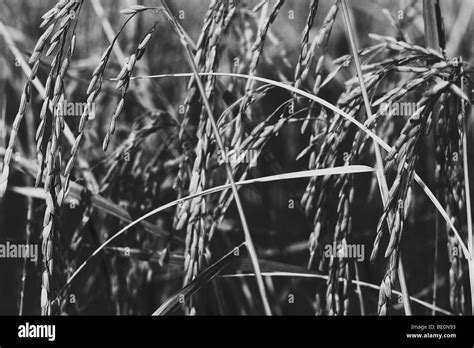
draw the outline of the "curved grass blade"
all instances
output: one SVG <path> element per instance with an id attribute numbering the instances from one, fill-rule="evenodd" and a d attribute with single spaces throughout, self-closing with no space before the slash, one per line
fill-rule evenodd
<path id="1" fill-rule="evenodd" d="M 250 79 L 269 84 L 282 88 L 294 93 L 301 95 L 326 107 L 334 112 L 350 121 L 375 141 L 387 151 L 390 152 L 392 148 L 390 146 L 367 127 L 336 106 L 323 99 L 302 90 L 278 81 L 256 76 L 250 76 L 245 74 L 231 73 L 200 73 L 199 75 L 205 76 L 209 75 L 218 76 L 223 76 Z M 415 171 L 414 179 L 423 190 L 442 216 L 451 230 L 452 230 L 459 242 L 465 256 L 470 261 L 472 261 L 472 256 L 446 211 L 428 187 Z M 181 73 L 177 74 L 167 74 L 164 76 L 187 77 L 194 75 L 190 73 Z M 141 76 L 136 78 L 147 78 L 162 77 L 165 75 L 152 75 L 148 76 Z"/>
<path id="2" fill-rule="evenodd" d="M 262 275 L 266 277 L 290 277 L 313 278 L 324 280 L 328 279 L 328 275 L 319 274 L 313 271 L 307 270 L 306 268 L 302 267 L 275 262 L 268 263 L 270 262 L 265 263 L 262 262 Z M 425 307 L 446 315 L 452 315 L 454 314 L 444 309 L 414 297 L 410 295 L 409 300 Z M 246 273 L 230 273 L 221 275 L 218 277 L 227 278 L 250 277 L 254 275 L 250 272 Z M 376 290 L 380 290 L 380 286 L 362 281 L 352 280 L 352 284 L 358 285 Z M 391 291 L 398 296 L 402 296 L 402 293 L 396 290 Z M 271 266 L 275 267 L 275 270 L 270 270 Z M 345 279 L 341 278 L 341 282 L 345 281 Z"/>
<path id="3" fill-rule="evenodd" d="M 244 234 L 248 251 L 253 263 L 257 284 L 264 309 L 265 315 L 272 315 L 263 279 L 260 273 L 258 262 L 258 258 L 246 218 L 245 214 L 235 182 L 232 169 L 229 163 L 227 153 L 217 125 L 203 84 L 195 61 L 195 57 L 184 33 L 185 31 L 173 15 L 166 4 L 166 0 L 161 0 L 161 3 L 164 8 L 164 12 L 171 25 L 175 32 L 179 37 L 185 51 L 188 63 L 192 69 L 194 76 L 194 80 L 200 93 L 202 102 L 207 114 L 207 120 L 210 123 L 214 137 L 222 155 L 228 179 L 230 183 L 232 191 Z M 284 0 L 280 0 L 274 8 L 277 12 Z M 271 20 L 273 13 L 265 23 L 267 28 Z"/>
<path id="4" fill-rule="evenodd" d="M 241 249 L 247 244 L 244 242 L 228 253 L 219 260 L 204 270 L 190 283 L 163 303 L 152 315 L 154 316 L 165 315 L 171 312 L 197 292 L 210 281 L 216 277 L 227 266 L 241 254 Z"/>
<path id="5" fill-rule="evenodd" d="M 231 184 L 226 184 L 208 189 L 195 194 L 186 196 L 166 204 L 155 209 L 135 220 L 123 228 L 100 245 L 76 270 L 63 287 L 58 294 L 58 298 L 69 285 L 77 276 L 93 257 L 95 256 L 109 244 L 118 237 L 127 231 L 132 227 L 140 223 L 144 220 L 153 215 L 176 205 L 187 200 L 189 200 L 199 196 L 204 196 L 230 188 Z M 332 168 L 311 170 L 277 175 L 241 181 L 234 183 L 238 186 L 261 182 L 275 181 L 288 179 L 314 177 L 315 176 L 331 175 L 353 173 L 371 172 L 375 170 L 371 167 L 358 165 L 360 166 L 345 166 Z"/>

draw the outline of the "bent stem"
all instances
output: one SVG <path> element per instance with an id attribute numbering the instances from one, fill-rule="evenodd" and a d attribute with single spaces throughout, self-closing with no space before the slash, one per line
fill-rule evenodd
<path id="1" fill-rule="evenodd" d="M 354 33 L 355 30 L 351 23 L 348 8 L 345 0 L 342 0 L 341 3 L 343 11 L 345 23 L 350 42 L 358 77 L 359 82 L 368 119 L 372 119 L 372 115 L 371 106 L 364 80 L 359 57 L 358 54 L 358 46 L 356 37 Z M 377 176 L 384 207 L 388 199 L 389 192 L 386 178 L 384 172 L 384 167 L 379 145 L 374 141 L 374 146 L 376 157 Z M 409 299 L 401 257 L 399 257 L 398 272 L 403 298 L 404 307 L 406 315 L 412 315 Z M 392 226 L 391 215 L 388 216 L 389 228 Z"/>
<path id="2" fill-rule="evenodd" d="M 165 10 L 164 13 L 175 31 L 179 36 L 182 44 L 185 50 L 187 60 L 193 71 L 195 81 L 200 92 L 202 100 L 212 127 L 215 138 L 222 155 L 226 170 L 242 225 L 244 233 L 246 244 L 255 273 L 257 284 L 266 315 L 272 315 L 261 272 L 256 251 L 252 239 L 248 226 L 243 208 L 233 176 L 233 173 L 228 160 L 228 156 L 222 140 L 216 123 L 214 119 L 211 107 L 206 95 L 205 89 L 203 85 L 190 47 L 181 27 L 169 10 L 164 0 L 161 0 L 162 4 Z"/>
<path id="3" fill-rule="evenodd" d="M 264 271 L 263 274 L 268 277 L 291 277 L 312 278 L 325 280 L 329 279 L 327 275 L 318 274 L 302 270 L 302 272 L 274 271 Z M 419 299 L 415 297 L 410 297 L 410 300 L 419 304 L 429 309 L 431 309 L 443 314 L 451 316 L 454 314 L 444 309 Z M 372 289 L 380 291 L 380 286 L 370 283 L 364 281 L 356 280 L 350 280 L 353 284 Z M 253 276 L 253 273 L 246 273 L 240 272 L 238 273 L 232 273 L 219 276 L 221 278 L 237 278 L 248 277 Z M 392 290 L 394 294 L 399 295 L 403 295 L 398 290 Z M 341 283 L 344 279 L 340 278 Z"/>
<path id="4" fill-rule="evenodd" d="M 322 105 L 348 120 L 376 142 L 385 150 L 389 153 L 393 148 L 383 140 L 366 126 L 344 111 L 333 104 L 321 98 L 293 86 L 274 80 L 258 76 L 235 73 L 216 72 L 210 73 L 199 73 L 199 76 L 221 76 L 251 79 L 261 82 L 284 89 L 302 96 L 319 104 Z M 441 215 L 445 221 L 450 230 L 452 230 L 459 243 L 464 256 L 471 261 L 472 256 L 446 211 L 431 190 L 415 171 L 414 179 Z M 170 74 L 140 76 L 136 79 L 166 77 L 185 77 L 194 76 L 194 73 L 172 73 Z M 405 167 L 408 165 L 405 162 Z"/>

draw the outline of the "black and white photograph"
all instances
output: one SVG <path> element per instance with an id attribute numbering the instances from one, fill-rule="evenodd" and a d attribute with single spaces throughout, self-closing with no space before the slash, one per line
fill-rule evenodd
<path id="1" fill-rule="evenodd" d="M 15 344 L 97 342 L 91 333 L 103 333 L 100 339 L 158 344 L 167 334 L 171 343 L 217 340 L 218 333 L 251 343 L 250 332 L 260 335 L 266 322 L 277 325 L 254 342 L 304 340 L 309 344 L 347 342 L 474 345 L 474 242 L 473 238 L 474 140 L 474 0 L 0 0 L 0 322 L 0 346 Z"/>

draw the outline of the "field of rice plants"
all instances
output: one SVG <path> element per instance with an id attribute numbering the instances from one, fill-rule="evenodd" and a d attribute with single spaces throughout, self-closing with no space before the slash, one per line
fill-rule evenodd
<path id="1" fill-rule="evenodd" d="M 0 1 L 0 315 L 302 315 L 313 316 L 472 315 L 474 311 L 474 251 L 471 188 L 474 170 L 473 128 L 474 0 L 31 0 Z"/>

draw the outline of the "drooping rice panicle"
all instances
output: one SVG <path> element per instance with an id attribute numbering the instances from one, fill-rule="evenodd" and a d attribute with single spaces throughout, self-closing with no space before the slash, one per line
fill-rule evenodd
<path id="1" fill-rule="evenodd" d="M 454 94 L 452 95 L 444 95 L 438 113 L 438 121 L 436 127 L 436 169 L 435 173 L 439 187 L 439 191 L 452 222 L 462 230 L 466 223 L 466 216 L 464 212 L 466 204 L 466 199 L 464 189 L 464 174 L 462 157 L 463 155 L 463 140 L 464 123 L 463 106 L 467 101 Z M 464 307 L 465 301 L 465 287 L 463 283 L 464 275 L 463 269 L 466 261 L 463 257 L 458 240 L 452 231 L 448 227 L 447 237 L 448 254 L 450 263 L 449 278 L 449 298 L 451 309 L 457 314 L 464 314 L 466 310 Z M 459 79 L 465 78 L 461 73 Z"/>
<path id="2" fill-rule="evenodd" d="M 116 126 L 117 119 L 122 111 L 125 101 L 125 97 L 129 87 L 130 82 L 130 78 L 135 68 L 135 64 L 141 59 L 144 53 L 146 48 L 149 44 L 152 36 L 156 29 L 158 22 L 154 22 L 156 23 L 150 28 L 141 41 L 138 45 L 134 53 L 127 59 L 117 77 L 117 83 L 115 88 L 120 89 L 121 93 L 121 98 L 117 106 L 110 122 L 109 128 L 105 136 L 103 143 L 103 151 L 107 151 L 107 150 L 111 136 L 114 134 Z"/>
<path id="3" fill-rule="evenodd" d="M 29 59 L 29 64 L 33 65 L 30 75 L 27 82 L 24 86 L 22 93 L 19 109 L 14 121 L 10 136 L 8 145 L 4 159 L 3 171 L 0 177 L 0 197 L 2 197 L 6 191 L 9 172 L 9 167 L 15 141 L 16 137 L 28 103 L 30 98 L 31 86 L 31 82 L 36 78 L 39 67 L 41 55 L 42 55 L 47 42 L 50 38 L 57 23 L 74 3 L 73 1 L 59 1 L 55 6 L 42 16 L 44 20 L 39 27 L 42 28 L 49 24 L 48 28 L 43 33 L 38 40 Z"/>
<path id="4" fill-rule="evenodd" d="M 37 186 L 41 180 L 44 167 L 45 171 L 44 187 L 46 195 L 46 206 L 43 223 L 42 242 L 43 268 L 41 298 L 41 312 L 44 316 L 58 313 L 59 303 L 53 303 L 59 283 L 57 267 L 62 263 L 58 251 L 60 243 L 60 208 L 64 195 L 60 177 L 61 169 L 61 139 L 64 126 L 64 115 L 62 105 L 65 99 L 64 90 L 64 81 L 75 47 L 76 36 L 75 31 L 79 14 L 83 4 L 82 1 L 69 0 L 71 1 L 59 1 L 57 10 L 54 9 L 47 13 L 44 23 L 54 21 L 52 25 L 55 30 L 51 30 L 50 46 L 47 52 L 47 56 L 57 49 L 52 62 L 45 88 L 45 99 L 40 116 L 41 120 L 36 135 L 38 158 L 40 167 L 36 182 Z M 41 50 L 34 49 L 30 62 L 38 61 L 40 57 Z M 50 139 L 44 139 L 46 124 L 51 123 Z M 48 108 L 52 110 L 48 123 Z M 69 39 L 67 35 L 72 32 Z"/>
<path id="5" fill-rule="evenodd" d="M 403 129 L 400 136 L 386 159 L 386 170 L 396 170 L 396 176 L 389 193 L 389 197 L 383 214 L 379 221 L 377 228 L 377 235 L 371 255 L 371 260 L 375 260 L 379 248 L 383 226 L 389 215 L 393 216 L 393 221 L 388 220 L 390 233 L 390 240 L 385 253 L 385 257 L 389 259 L 385 276 L 382 281 L 379 296 L 378 310 L 380 315 L 385 315 L 387 312 L 387 304 L 391 296 L 393 288 L 397 277 L 399 245 L 404 223 L 406 219 L 410 202 L 409 190 L 413 181 L 414 169 L 416 163 L 419 155 L 419 151 L 428 120 L 432 117 L 433 109 L 437 101 L 445 90 L 449 88 L 449 82 L 440 80 L 430 91 L 426 93 L 419 102 L 419 108 L 408 120 Z"/>
<path id="6" fill-rule="evenodd" d="M 271 25 L 275 20 L 280 10 L 284 3 L 284 0 L 277 0 L 269 15 L 258 29 L 257 36 L 252 48 L 252 57 L 250 63 L 248 75 L 253 76 L 256 74 L 256 70 L 262 53 L 268 31 Z M 248 79 L 246 83 L 244 99 L 243 99 L 238 113 L 236 117 L 235 128 L 234 135 L 231 142 L 231 147 L 239 147 L 240 142 L 242 141 L 243 119 L 245 113 L 247 113 L 247 118 L 252 121 L 251 110 L 248 108 L 252 100 L 255 88 L 255 80 Z"/>
<path id="7" fill-rule="evenodd" d="M 192 152 L 195 140 L 192 134 L 192 128 L 196 127 L 196 113 L 201 112 L 198 101 L 199 93 L 195 84 L 194 77 L 190 77 L 187 87 L 188 91 L 183 102 L 184 113 L 180 128 L 179 137 L 182 145 L 181 150 L 183 153 L 183 158 L 180 164 L 180 168 L 177 175 L 175 183 L 175 187 L 178 191 L 179 196 L 185 194 L 185 188 L 189 183 L 192 168 L 193 156 Z M 212 0 L 205 15 L 202 29 L 196 44 L 195 53 L 195 63 L 201 70 L 205 62 L 205 56 L 204 52 L 207 46 L 207 39 L 211 36 L 210 27 L 214 17 L 218 10 L 218 1 Z M 177 216 L 181 208 L 177 208 Z M 177 224 L 177 218 L 173 223 Z"/>
<path id="8" fill-rule="evenodd" d="M 301 50 L 299 55 L 297 64 L 295 69 L 294 82 L 296 88 L 300 88 L 302 81 L 302 72 L 307 71 L 307 67 L 310 62 L 310 55 L 309 36 L 318 8 L 319 0 L 311 0 L 309 7 L 309 13 L 307 19 L 306 24 L 303 31 L 301 41 Z"/>
<path id="9" fill-rule="evenodd" d="M 309 50 L 309 54 L 306 55 L 306 60 L 303 65 L 301 70 L 300 77 L 301 80 L 305 80 L 311 68 L 311 62 L 315 54 L 315 51 L 318 50 L 320 54 L 315 67 L 315 78 L 312 90 L 313 94 L 318 95 L 321 85 L 327 46 L 329 42 L 329 38 L 340 6 L 340 0 L 335 0 L 334 4 L 329 9 L 324 20 L 321 28 L 318 34 L 314 39 Z M 307 117 L 307 121 L 302 124 L 301 131 L 303 133 L 308 125 L 308 121 L 314 114 L 314 108 L 315 104 L 311 103 L 310 111 Z"/>
<path id="10" fill-rule="evenodd" d="M 110 56 L 118 38 L 128 23 L 133 19 L 136 14 L 148 9 L 140 5 L 136 5 L 126 10 L 126 14 L 131 14 L 124 23 L 114 38 L 101 57 L 98 64 L 94 70 L 86 92 L 87 96 L 86 101 L 86 106 L 81 115 L 78 130 L 78 134 L 71 150 L 71 154 L 65 168 L 65 174 L 64 191 L 66 192 L 68 188 L 71 173 L 78 155 L 79 150 L 84 138 L 85 128 L 91 114 L 92 110 L 94 110 L 93 105 L 101 90 L 106 66 L 109 62 Z M 146 35 L 143 41 L 149 41 L 151 36 Z"/>
<path id="11" fill-rule="evenodd" d="M 185 273 L 184 283 L 187 284 L 194 279 L 200 270 L 206 265 L 209 258 L 208 243 L 208 233 L 209 227 L 207 222 L 210 202 L 205 198 L 200 197 L 190 202 L 188 211 L 180 210 L 180 218 L 179 223 L 175 228 L 180 229 L 187 217 L 186 236 Z M 188 190 L 190 194 L 198 193 L 205 189 L 207 185 L 212 185 L 211 178 L 206 174 L 209 168 L 209 161 L 212 154 L 212 147 L 211 142 L 213 141 L 212 130 L 210 122 L 206 115 L 206 110 L 202 107 L 197 130 L 197 137 L 198 139 L 195 150 L 196 155 L 193 166 L 190 183 Z M 207 41 L 205 54 L 208 58 L 203 69 L 206 73 L 215 71 L 219 58 L 217 50 L 224 34 L 227 29 L 226 25 L 230 23 L 229 13 L 233 13 L 235 9 L 221 4 L 217 9 L 216 13 L 209 28 L 210 36 Z M 205 81 L 206 97 L 211 103 L 216 99 L 212 92 L 215 88 L 215 76 L 208 76 Z"/>

